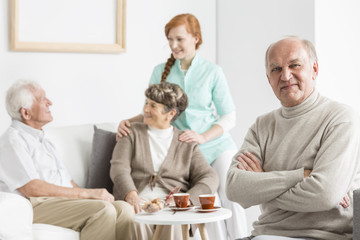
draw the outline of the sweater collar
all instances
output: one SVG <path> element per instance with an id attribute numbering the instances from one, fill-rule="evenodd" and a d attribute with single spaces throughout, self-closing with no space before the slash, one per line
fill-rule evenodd
<path id="1" fill-rule="evenodd" d="M 303 102 L 295 106 L 291 107 L 286 107 L 282 106 L 281 109 L 282 116 L 286 118 L 291 118 L 299 116 L 308 112 L 315 108 L 320 99 L 320 95 L 314 88 L 314 90 L 308 98 Z"/>
<path id="2" fill-rule="evenodd" d="M 171 124 L 169 128 L 165 129 L 159 129 L 152 127 L 148 125 L 147 124 L 148 128 L 148 131 L 153 134 L 159 137 L 164 137 L 169 136 L 173 134 L 173 127 Z"/>

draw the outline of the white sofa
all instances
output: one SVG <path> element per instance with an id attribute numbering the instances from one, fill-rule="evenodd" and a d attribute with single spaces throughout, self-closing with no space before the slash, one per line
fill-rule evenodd
<path id="1" fill-rule="evenodd" d="M 109 137 L 113 137 L 109 133 L 100 130 L 106 130 L 112 132 L 116 131 L 118 123 L 103 123 L 95 125 L 100 129 L 97 133 L 95 142 L 93 144 L 94 128 L 94 124 L 88 124 L 60 127 L 45 127 L 45 137 L 51 140 L 60 156 L 64 161 L 74 181 L 81 187 L 86 187 L 88 183 L 88 176 L 91 159 L 97 158 L 106 152 L 107 156 L 112 150 L 110 143 L 110 148 L 105 149 L 102 143 L 109 143 Z M 46 224 L 32 224 L 33 214 L 31 203 L 26 199 L 16 194 L 13 194 L 0 192 L 0 240 L 80 240 L 80 233 L 73 230 Z M 197 230 L 192 240 L 201 238 Z M 91 185 L 94 185 L 93 178 L 91 178 Z M 94 178 L 102 177 L 98 175 Z M 96 168 L 100 168 L 99 164 Z"/>
<path id="2" fill-rule="evenodd" d="M 80 236 L 79 232 L 51 225 L 43 224 L 32 224 L 33 214 L 31 203 L 28 200 L 16 194 L 4 193 L 0 192 L 0 240 L 63 240 L 79 240 Z M 45 129 L 45 136 L 53 142 L 58 152 L 63 159 L 74 181 L 81 187 L 85 187 L 87 183 L 89 165 L 92 148 L 92 142 L 94 131 L 94 124 L 83 124 L 83 125 L 60 127 L 52 128 L 51 126 Z M 117 123 L 96 124 L 99 128 L 108 130 L 114 132 L 117 127 Z"/>

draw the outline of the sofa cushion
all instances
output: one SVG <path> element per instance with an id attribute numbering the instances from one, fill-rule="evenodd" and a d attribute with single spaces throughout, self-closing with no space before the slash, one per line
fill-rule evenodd
<path id="1" fill-rule="evenodd" d="M 116 143 L 116 133 L 108 131 L 103 129 L 99 129 L 95 124 L 94 126 L 94 131 L 90 161 L 88 179 L 86 187 L 89 188 L 106 188 L 111 194 L 112 192 L 113 184 L 111 180 L 109 175 L 110 169 L 110 161 L 112 157 L 112 153 Z"/>
<path id="2" fill-rule="evenodd" d="M 24 240 L 32 240 L 32 229 L 33 213 L 32 206 L 29 201 L 25 198 L 19 195 L 11 193 L 4 192 L 0 192 L 0 239 L 9 240 L 7 239 L 15 240 L 19 239 Z"/>
<path id="3" fill-rule="evenodd" d="M 353 215 L 353 240 L 360 240 L 360 189 L 356 189 L 353 193 L 354 206 Z"/>
<path id="4" fill-rule="evenodd" d="M 87 183 L 91 149 L 93 133 L 93 124 L 82 124 L 80 125 L 75 125 L 56 127 L 49 126 L 45 126 L 45 135 L 53 144 L 60 159 L 62 159 L 69 172 L 75 183 L 81 187 L 85 187 Z"/>
<path id="5" fill-rule="evenodd" d="M 79 240 L 80 238 L 80 233 L 71 229 L 45 224 L 39 224 L 35 223 L 37 224 L 33 224 L 33 239 L 36 240 L 50 240 L 48 239 L 55 240 Z"/>

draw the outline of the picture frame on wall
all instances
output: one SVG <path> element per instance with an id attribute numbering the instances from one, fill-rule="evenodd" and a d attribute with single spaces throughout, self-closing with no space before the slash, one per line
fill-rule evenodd
<path id="1" fill-rule="evenodd" d="M 10 46 L 12 51 L 43 52 L 68 52 L 91 53 L 120 53 L 125 51 L 126 9 L 126 0 L 25 0 L 11 0 L 10 9 L 11 16 L 10 20 L 11 24 L 10 29 L 11 33 Z"/>

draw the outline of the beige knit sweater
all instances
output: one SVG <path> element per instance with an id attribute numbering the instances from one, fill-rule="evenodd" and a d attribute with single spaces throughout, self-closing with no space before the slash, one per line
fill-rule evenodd
<path id="1" fill-rule="evenodd" d="M 147 184 L 158 184 L 169 191 L 176 186 L 181 186 L 181 191 L 190 193 L 190 200 L 195 205 L 199 205 L 198 194 L 215 193 L 219 184 L 219 180 L 216 173 L 206 161 L 197 144 L 180 142 L 178 138 L 182 131 L 179 130 L 174 127 L 174 135 L 167 155 L 156 176 L 154 172 L 147 132 L 147 125 L 140 123 L 132 123 L 131 132 L 129 136 L 121 138 L 117 143 L 114 149 L 111 162 L 110 177 L 114 183 L 113 194 L 117 200 L 124 200 L 127 193 L 133 190 L 140 192 L 145 188 Z"/>
<path id="2" fill-rule="evenodd" d="M 238 202 L 245 208 L 260 204 L 262 213 L 254 225 L 253 236 L 265 234 L 295 237 L 308 237 L 318 239 L 335 240 L 352 239 L 353 200 L 352 191 L 360 186 L 359 166 L 360 162 L 360 140 L 359 117 L 346 106 L 330 100 L 321 96 L 315 91 L 306 101 L 295 107 L 284 107 L 259 117 L 253 126 L 249 129 L 239 153 L 250 152 L 255 154 L 261 163 L 265 173 L 248 172 L 237 168 L 238 161 L 234 158 L 227 177 L 227 195 L 230 200 Z M 344 208 L 338 204 L 347 193 L 351 200 L 350 207 Z M 304 179 L 304 169 L 312 169 L 311 175 Z"/>

